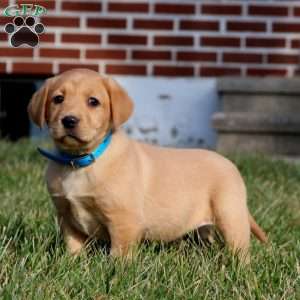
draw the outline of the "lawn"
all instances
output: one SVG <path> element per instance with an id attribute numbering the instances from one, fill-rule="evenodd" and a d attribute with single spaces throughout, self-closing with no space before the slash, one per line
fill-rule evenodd
<path id="1" fill-rule="evenodd" d="M 210 247 L 201 247 L 189 240 L 169 245 L 150 244 L 140 246 L 131 263 L 113 259 L 95 245 L 91 245 L 88 253 L 74 259 L 67 255 L 55 221 L 55 213 L 46 190 L 43 174 L 46 161 L 36 153 L 35 147 L 26 140 L 15 144 L 0 141 L 0 299 L 149 299 L 300 299 L 300 163 L 298 166 L 257 156 L 236 156 L 232 158 L 238 166 L 246 182 L 249 196 L 248 202 L 251 211 L 257 221 L 268 233 L 271 243 L 267 246 L 263 246 L 253 238 L 251 246 L 252 259 L 250 267 L 240 267 L 236 260 L 218 243 Z"/>

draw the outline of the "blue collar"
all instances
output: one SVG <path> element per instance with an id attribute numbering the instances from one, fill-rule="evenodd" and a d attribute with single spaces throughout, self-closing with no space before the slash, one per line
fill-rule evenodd
<path id="1" fill-rule="evenodd" d="M 37 149 L 41 155 L 45 156 L 45 157 L 58 163 L 64 165 L 68 165 L 77 168 L 85 167 L 91 165 L 96 159 L 102 155 L 109 145 L 111 141 L 112 136 L 112 132 L 109 132 L 105 137 L 103 140 L 94 151 L 88 154 L 80 156 L 73 156 L 66 153 L 61 152 L 57 151 L 54 153 L 49 152 L 38 147 Z"/>

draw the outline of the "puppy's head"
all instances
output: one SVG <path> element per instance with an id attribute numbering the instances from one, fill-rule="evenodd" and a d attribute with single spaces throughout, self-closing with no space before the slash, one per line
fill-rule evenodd
<path id="1" fill-rule="evenodd" d="M 89 151 L 99 143 L 110 129 L 115 130 L 130 117 L 133 110 L 133 103 L 123 88 L 117 82 L 110 78 L 101 77 L 97 72 L 85 69 L 74 69 L 51 78 L 47 80 L 44 84 L 32 97 L 28 106 L 28 113 L 33 122 L 40 127 L 43 127 L 46 123 L 50 133 L 56 145 L 64 151 L 75 153 L 82 153 Z"/>

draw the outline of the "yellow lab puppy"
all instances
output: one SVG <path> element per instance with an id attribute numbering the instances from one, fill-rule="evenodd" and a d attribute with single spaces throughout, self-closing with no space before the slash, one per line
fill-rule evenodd
<path id="1" fill-rule="evenodd" d="M 133 110 L 133 103 L 122 87 L 111 78 L 102 77 L 94 71 L 83 69 L 74 69 L 49 79 L 45 83 L 33 96 L 28 107 L 29 114 L 34 123 L 41 127 L 46 123 L 57 149 L 57 153 L 40 152 L 50 159 L 46 176 L 48 188 L 58 213 L 58 218 L 68 250 L 73 254 L 77 254 L 90 238 L 111 239 L 111 254 L 115 256 L 127 255 L 130 247 L 143 239 L 171 241 L 203 225 L 214 223 L 223 235 L 226 242 L 232 251 L 247 256 L 251 230 L 263 243 L 267 240 L 266 236 L 250 215 L 247 207 L 245 185 L 236 167 L 227 159 L 211 151 L 174 149 L 157 147 L 137 142 L 128 138 L 119 128 L 130 116 Z"/>

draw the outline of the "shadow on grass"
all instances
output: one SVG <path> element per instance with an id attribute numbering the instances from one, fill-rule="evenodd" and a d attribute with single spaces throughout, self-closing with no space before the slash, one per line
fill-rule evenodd
<path id="1" fill-rule="evenodd" d="M 10 251 L 19 252 L 26 246 L 26 250 L 34 251 L 37 245 L 41 246 L 43 249 L 50 257 L 54 256 L 58 248 L 64 249 L 65 247 L 61 234 L 59 231 L 50 220 L 40 221 L 28 224 L 22 214 L 18 213 L 12 216 L 8 216 L 0 215 L 1 243 L 4 245 L 9 242 Z M 196 247 L 200 249 L 209 248 L 215 241 L 221 249 L 225 246 L 221 236 L 212 226 L 208 225 L 197 229 L 174 241 L 170 242 L 163 242 L 144 240 L 142 243 L 141 247 L 147 250 L 151 248 L 153 252 L 158 254 L 162 251 L 167 251 L 175 248 L 181 248 L 185 252 L 192 247 Z M 100 252 L 105 255 L 108 255 L 111 247 L 111 242 L 97 239 L 93 239 L 88 242 L 86 248 L 88 256 L 93 256 Z"/>

